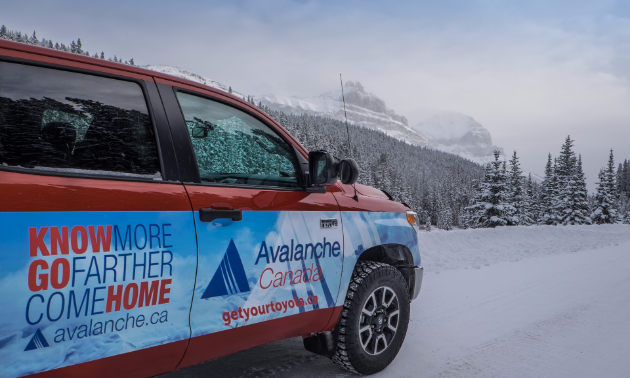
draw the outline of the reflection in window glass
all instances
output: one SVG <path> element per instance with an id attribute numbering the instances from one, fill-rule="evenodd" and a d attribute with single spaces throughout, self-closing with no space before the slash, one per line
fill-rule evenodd
<path id="1" fill-rule="evenodd" d="M 0 62 L 0 164 L 7 166 L 79 173 L 103 174 L 159 178 L 159 163 L 155 136 L 141 87 L 136 83 L 71 72 L 12 63 Z"/>
<path id="2" fill-rule="evenodd" d="M 200 97 L 184 93 L 178 93 L 178 97 L 190 134 L 202 181 L 215 183 L 257 185 L 288 187 L 298 187 L 297 163 L 291 146 L 261 122 L 243 112 L 228 106 Z"/>

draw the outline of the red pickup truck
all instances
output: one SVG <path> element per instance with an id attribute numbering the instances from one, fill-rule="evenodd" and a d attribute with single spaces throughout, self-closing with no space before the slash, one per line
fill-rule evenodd
<path id="1" fill-rule="evenodd" d="M 160 374 L 284 338 L 303 336 L 305 349 L 330 357 L 333 362 L 360 375 L 382 371 L 395 357 L 406 335 L 411 301 L 418 296 L 422 279 L 415 213 L 377 189 L 355 184 L 359 171 L 353 159 L 338 160 L 325 151 L 309 151 L 264 112 L 239 98 L 200 84 L 127 65 L 0 40 L 0 299 L 0 377 L 144 377 Z"/>

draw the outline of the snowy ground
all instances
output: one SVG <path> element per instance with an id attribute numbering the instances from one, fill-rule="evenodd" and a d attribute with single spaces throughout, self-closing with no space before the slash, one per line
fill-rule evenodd
<path id="1" fill-rule="evenodd" d="M 630 230 L 628 225 L 608 226 L 544 227 L 506 227 L 495 229 L 420 233 L 426 275 L 420 297 L 412 303 L 412 317 L 406 340 L 398 356 L 390 366 L 376 377 L 629 377 L 630 371 Z M 165 375 L 164 378 L 214 376 L 235 377 L 351 377 L 324 358 L 304 351 L 300 339 L 290 339 L 256 348 Z"/>

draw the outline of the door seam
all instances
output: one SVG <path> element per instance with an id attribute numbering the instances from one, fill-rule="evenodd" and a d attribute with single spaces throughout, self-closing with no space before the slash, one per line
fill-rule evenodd
<path id="1" fill-rule="evenodd" d="M 179 369 L 185 357 L 192 338 L 192 324 L 191 317 L 193 306 L 196 288 L 196 284 L 199 267 L 199 248 L 198 235 L 195 218 L 195 212 L 188 192 L 186 186 L 182 183 L 192 210 L 193 223 L 195 231 L 196 251 L 197 251 L 196 256 L 197 256 L 196 263 L 195 276 L 194 280 L 193 289 L 189 311 L 189 337 L 183 354 L 180 360 L 177 364 L 173 370 L 174 371 Z"/>

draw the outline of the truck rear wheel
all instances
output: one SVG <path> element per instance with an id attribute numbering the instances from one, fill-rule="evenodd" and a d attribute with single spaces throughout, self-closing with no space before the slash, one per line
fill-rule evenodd
<path id="1" fill-rule="evenodd" d="M 386 264 L 367 261 L 358 261 L 351 279 L 338 326 L 337 347 L 336 353 L 331 358 L 333 362 L 352 372 L 366 375 L 376 373 L 387 367 L 396 356 L 404 340 L 408 325 L 410 310 L 409 290 L 401 273 L 393 267 Z"/>

